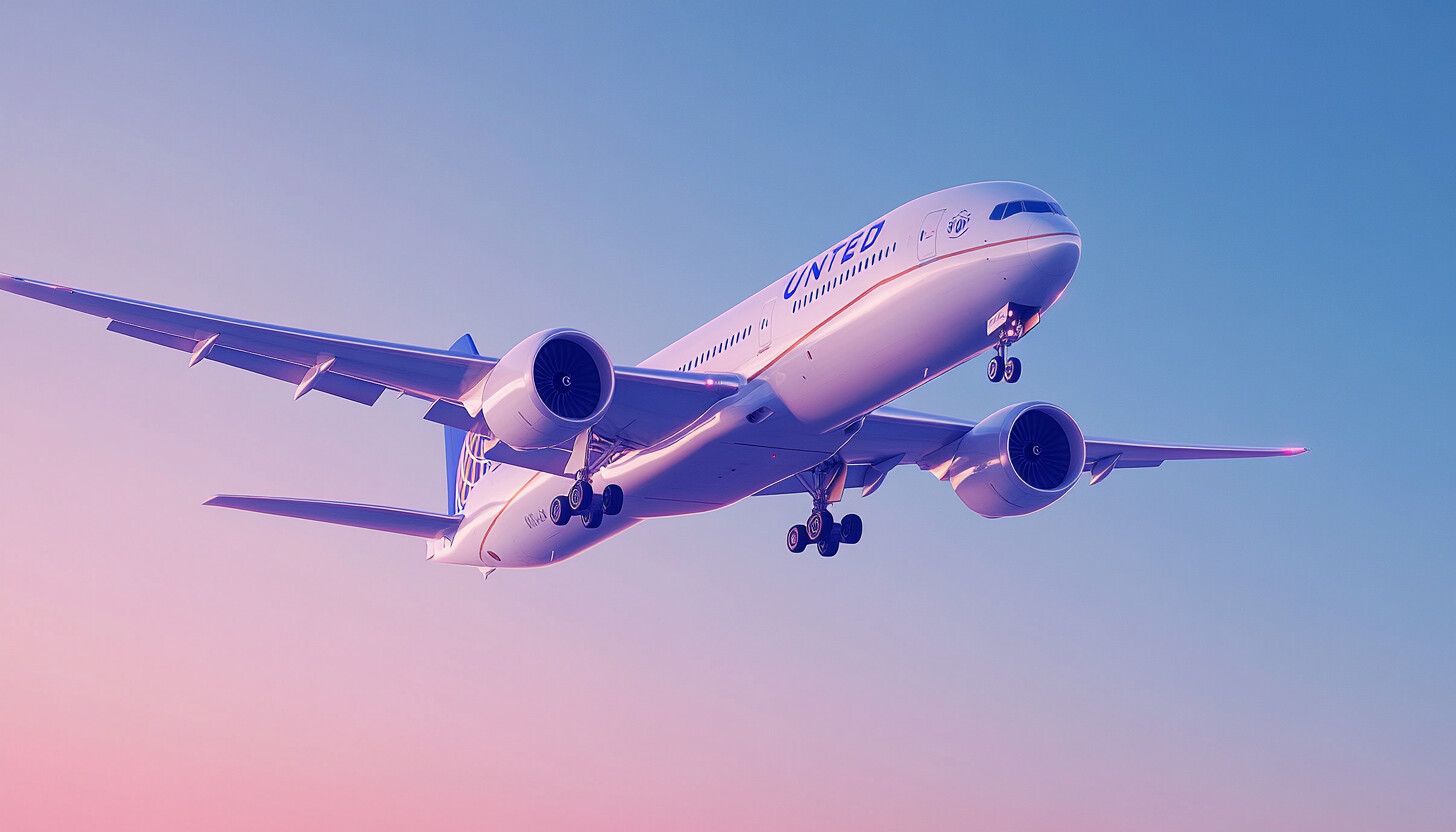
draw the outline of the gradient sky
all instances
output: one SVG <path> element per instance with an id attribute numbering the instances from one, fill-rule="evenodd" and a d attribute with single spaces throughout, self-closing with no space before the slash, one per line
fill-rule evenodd
<path id="1" fill-rule="evenodd" d="M 1055 194 L 1084 233 L 1084 262 L 1062 302 L 1018 349 L 1027 373 L 1016 389 L 986 383 L 979 360 L 906 397 L 906 405 L 976 419 L 1016 399 L 1052 399 L 1093 434 L 1155 440 L 1311 446 L 1306 457 L 1122 471 L 1030 518 L 984 521 L 926 473 L 900 470 L 874 498 L 846 502 L 866 518 L 865 541 L 831 560 L 784 551 L 783 531 L 808 513 L 804 499 L 763 497 L 709 515 L 651 522 L 559 567 L 480 580 L 475 570 L 427 564 L 415 540 L 200 507 L 219 491 L 442 508 L 441 433 L 410 400 L 365 407 L 319 395 L 293 402 L 287 386 L 106 333 L 97 319 L 0 296 L 0 820 L 5 829 L 480 826 L 508 829 L 1448 830 L 1456 826 L 1456 595 L 1451 242 L 1456 28 L 1450 3 L 1094 9 L 1087 4 L 873 4 L 578 7 L 568 5 L 235 3 L 5 4 L 0 26 L 0 271 L 192 308 L 386 340 L 445 346 L 466 330 L 491 354 L 548 325 L 587 328 L 623 363 L 636 362 L 876 216 L 923 193 L 979 179 L 1024 179 Z"/>

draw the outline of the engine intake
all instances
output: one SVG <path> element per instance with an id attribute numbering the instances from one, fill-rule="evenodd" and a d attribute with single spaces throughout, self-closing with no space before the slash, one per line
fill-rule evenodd
<path id="1" fill-rule="evenodd" d="M 494 436 L 517 450 L 533 450 L 561 445 L 598 423 L 609 405 L 614 391 L 615 373 L 605 350 L 587 334 L 573 329 L 553 329 L 531 335 L 507 352 L 493 368 L 480 392 L 480 413 Z"/>
<path id="2" fill-rule="evenodd" d="M 931 470 L 952 483 L 958 497 L 970 508 L 985 517 L 1021 516 L 1048 506 L 1072 489 L 1085 465 L 1085 441 L 1078 425 L 1065 411 L 1044 402 L 1027 402 L 1006 407 L 977 424 L 942 460 L 932 460 Z"/>

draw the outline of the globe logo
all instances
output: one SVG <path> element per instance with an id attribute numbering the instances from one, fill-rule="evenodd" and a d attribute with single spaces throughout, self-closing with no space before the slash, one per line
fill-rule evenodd
<path id="1" fill-rule="evenodd" d="M 947 230 L 949 238 L 957 238 L 964 234 L 969 228 L 971 216 L 968 211 L 962 210 L 950 219 L 947 225 Z"/>

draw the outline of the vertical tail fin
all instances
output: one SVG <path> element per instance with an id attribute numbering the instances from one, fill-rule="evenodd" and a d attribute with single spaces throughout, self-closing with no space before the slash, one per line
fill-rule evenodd
<path id="1" fill-rule="evenodd" d="M 447 505 L 450 515 L 459 515 L 464 507 L 457 504 L 459 473 L 459 467 L 467 432 L 456 427 L 444 426 L 447 487 Z M 454 353 L 475 356 L 479 355 L 478 351 L 471 335 L 467 333 L 462 336 L 451 346 L 449 351 Z"/>

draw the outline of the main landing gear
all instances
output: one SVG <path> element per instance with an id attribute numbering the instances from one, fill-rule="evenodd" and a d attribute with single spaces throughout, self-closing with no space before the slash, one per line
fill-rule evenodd
<path id="1" fill-rule="evenodd" d="M 577 471 L 574 483 L 566 494 L 555 497 L 551 502 L 549 513 L 552 523 L 558 526 L 565 526 L 574 517 L 580 517 L 584 527 L 591 529 L 600 527 L 605 516 L 616 516 L 622 511 L 625 497 L 622 487 L 615 484 L 606 485 L 599 495 L 595 493 L 592 484 L 593 474 L 611 461 L 620 448 L 614 443 L 604 449 L 594 446 L 593 437 L 585 436 L 578 447 L 581 457 L 577 459 L 577 464 L 587 463 Z"/>
<path id="2" fill-rule="evenodd" d="M 605 486 L 600 495 L 594 494 L 589 475 L 584 470 L 577 473 L 577 478 L 568 493 L 554 498 L 550 506 L 550 519 L 556 526 L 564 526 L 575 516 L 579 516 L 584 527 L 590 529 L 598 528 L 602 523 L 604 516 L 614 516 L 621 512 L 624 501 L 624 492 L 620 485 L 612 484 Z"/>
<path id="3" fill-rule="evenodd" d="M 813 497 L 813 510 L 805 523 L 793 526 L 788 530 L 786 542 L 790 552 L 801 553 L 812 543 L 816 546 L 819 554 L 824 557 L 834 557 L 838 552 L 841 544 L 852 545 L 860 541 L 863 530 L 862 519 L 856 514 L 847 514 L 837 523 L 828 508 L 829 504 L 837 501 L 842 494 L 846 470 L 842 463 L 835 462 L 822 464 L 798 476 Z"/>

